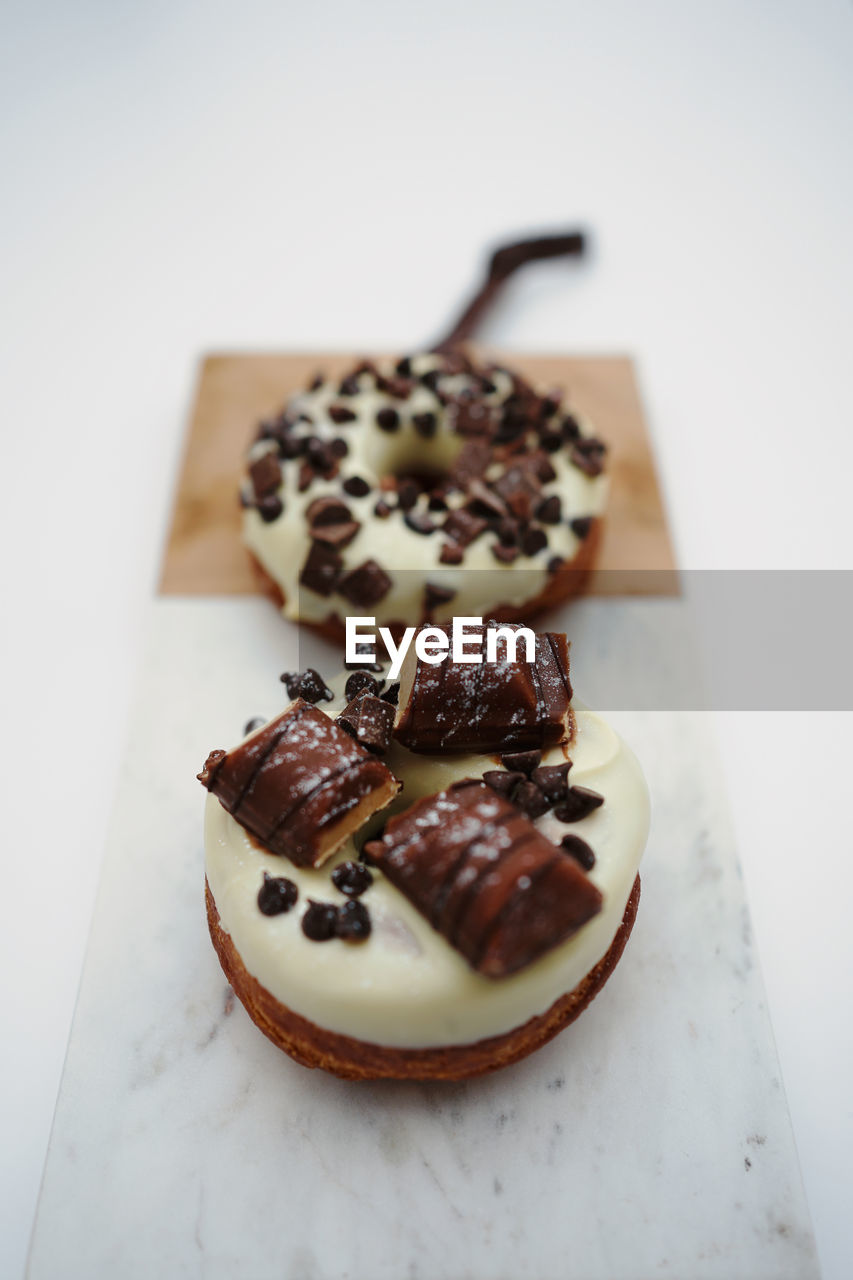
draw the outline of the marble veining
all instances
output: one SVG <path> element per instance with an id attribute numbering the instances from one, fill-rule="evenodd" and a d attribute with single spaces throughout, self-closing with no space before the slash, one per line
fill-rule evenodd
<path id="1" fill-rule="evenodd" d="M 636 712 L 610 716 L 644 763 L 653 797 L 653 833 L 642 869 L 644 895 L 626 956 L 603 992 L 579 1021 L 534 1057 L 490 1078 L 461 1084 L 345 1083 L 295 1065 L 258 1034 L 228 988 L 207 938 L 202 896 L 202 790 L 193 778 L 210 747 L 229 743 L 252 714 L 271 714 L 283 704 L 277 674 L 298 661 L 296 636 L 262 600 L 156 602 L 48 1158 L 28 1270 L 33 1280 L 63 1276 L 291 1277 L 295 1280 L 505 1280 L 749 1277 L 753 1280 L 817 1275 L 814 1247 L 712 738 L 701 713 Z M 608 603 L 589 601 L 584 632 L 602 631 L 601 661 L 608 661 Z"/>

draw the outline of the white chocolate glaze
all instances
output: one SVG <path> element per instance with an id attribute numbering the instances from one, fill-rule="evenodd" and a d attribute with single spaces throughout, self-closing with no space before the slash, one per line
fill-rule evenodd
<path id="1" fill-rule="evenodd" d="M 331 884 L 330 873 L 338 863 L 355 858 L 367 833 L 377 826 L 377 819 L 320 869 L 302 869 L 261 849 L 211 794 L 206 801 L 205 836 L 207 879 L 221 919 L 248 971 L 285 1006 L 328 1030 L 386 1046 L 419 1048 L 470 1043 L 515 1029 L 573 989 L 606 953 L 620 925 L 649 831 L 649 797 L 638 760 L 604 720 L 575 701 L 576 737 L 569 747 L 557 747 L 543 757 L 543 763 L 556 764 L 571 756 L 571 783 L 589 786 L 605 795 L 604 804 L 581 821 L 565 826 L 548 813 L 536 821 L 540 830 L 557 844 L 568 831 L 583 837 L 595 851 L 596 863 L 589 875 L 603 895 L 603 910 L 568 940 L 514 976 L 495 981 L 481 976 L 374 867 L 374 883 L 360 899 L 369 909 L 374 930 L 365 942 L 309 941 L 299 924 L 309 898 L 342 903 L 346 898 Z M 499 767 L 491 757 L 416 756 L 394 743 L 386 761 L 405 786 L 389 812 L 393 812 L 464 777 L 479 777 L 486 769 Z M 273 917 L 264 916 L 256 904 L 264 873 L 291 878 L 299 888 L 299 900 L 291 912 Z M 332 716 L 342 708 L 342 698 L 324 706 Z"/>
<path id="2" fill-rule="evenodd" d="M 450 429 L 442 402 L 430 388 L 419 383 L 404 402 L 377 389 L 373 377 L 361 375 L 358 394 L 341 398 L 336 380 L 293 397 L 287 406 L 290 415 L 306 414 L 311 421 L 297 424 L 295 435 L 315 436 L 324 441 L 342 437 L 350 448 L 335 479 L 316 478 L 305 493 L 298 493 L 299 460 L 282 462 L 282 482 L 277 492 L 284 509 L 278 518 L 266 524 L 253 506 L 244 512 L 244 540 L 285 596 L 284 616 L 316 622 L 353 610 L 340 595 L 322 596 L 299 585 L 299 576 L 311 544 L 304 512 L 317 497 L 341 496 L 361 526 L 353 541 L 340 551 L 346 572 L 372 558 L 390 575 L 394 584 L 383 600 L 365 610 L 381 624 L 396 620 L 416 624 L 422 619 L 424 580 L 456 592 L 453 603 L 434 609 L 433 620 L 442 621 L 459 612 L 484 617 L 499 604 L 518 607 L 542 592 L 549 578 L 547 565 L 553 556 L 572 562 L 582 543 L 570 527 L 570 520 L 602 514 L 607 496 L 607 476 L 589 477 L 571 462 L 567 448 L 549 456 L 557 477 L 542 486 L 542 496 L 560 495 L 563 513 L 560 523 L 547 528 L 548 546 L 534 556 L 521 555 L 510 565 L 500 564 L 491 552 L 497 536 L 488 532 L 467 547 L 461 566 L 442 565 L 439 558 L 444 539 L 440 531 L 425 537 L 408 528 L 399 509 L 382 519 L 374 515 L 381 477 L 425 467 L 446 471 L 460 450 L 464 439 Z M 496 391 L 481 397 L 484 403 L 499 404 L 513 389 L 508 374 L 500 370 L 492 375 Z M 413 428 L 413 416 L 433 412 L 439 421 L 435 437 L 425 441 Z M 376 425 L 376 413 L 383 408 L 394 408 L 400 416 L 400 428 L 389 435 Z M 344 405 L 358 415 L 356 421 L 343 425 L 334 424 L 327 411 L 332 403 Z M 363 498 L 343 494 L 343 481 L 356 475 L 372 486 Z M 471 384 L 467 375 L 444 376 L 441 390 L 453 393 Z M 423 355 L 412 359 L 413 372 L 421 375 L 437 365 L 435 356 Z M 261 439 L 250 450 L 249 461 L 276 450 L 275 444 Z M 574 413 L 584 437 L 594 434 L 588 423 Z M 464 494 L 450 495 L 449 507 L 464 505 Z M 426 495 L 422 495 L 416 510 L 426 510 Z"/>

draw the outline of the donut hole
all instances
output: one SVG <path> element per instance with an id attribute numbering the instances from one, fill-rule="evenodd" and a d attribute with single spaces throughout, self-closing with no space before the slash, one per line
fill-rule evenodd
<path id="1" fill-rule="evenodd" d="M 421 491 L 430 494 L 441 488 L 464 443 L 462 436 L 448 431 L 440 418 L 435 437 L 425 439 L 417 433 L 411 423 L 404 423 L 396 433 L 388 434 L 375 430 L 368 432 L 363 443 L 365 461 L 379 481 L 391 479 L 398 483 L 408 479 L 415 482 Z"/>

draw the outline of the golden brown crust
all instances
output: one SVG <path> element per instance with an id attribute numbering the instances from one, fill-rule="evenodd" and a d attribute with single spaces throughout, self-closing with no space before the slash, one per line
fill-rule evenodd
<path id="1" fill-rule="evenodd" d="M 500 622 L 527 623 L 542 612 L 560 605 L 582 593 L 594 564 L 601 539 L 602 517 L 594 517 L 588 533 L 574 559 L 566 562 L 548 580 L 543 590 L 520 606 L 513 606 L 497 603 L 488 613 L 488 618 Z M 299 621 L 332 643 L 343 645 L 345 640 L 345 625 L 336 614 L 331 614 L 324 621 L 316 622 L 303 618 Z M 253 568 L 261 589 L 280 609 L 284 607 L 285 597 L 280 587 L 267 572 L 254 555 L 250 552 Z M 386 624 L 397 640 L 408 625 L 416 625 L 430 620 L 424 617 L 406 622 L 393 621 Z"/>
<path id="2" fill-rule="evenodd" d="M 621 924 L 606 955 L 573 990 L 559 998 L 547 1011 L 506 1034 L 469 1044 L 422 1049 L 404 1049 L 377 1045 L 325 1030 L 285 1007 L 247 971 L 229 935 L 222 929 L 216 905 L 206 883 L 207 918 L 211 937 L 225 975 L 253 1021 L 268 1038 L 303 1066 L 322 1069 L 345 1079 L 407 1078 L 456 1080 L 480 1075 L 514 1063 L 545 1044 L 580 1014 L 603 987 L 620 958 L 632 930 L 640 896 L 640 878 L 636 877 Z"/>

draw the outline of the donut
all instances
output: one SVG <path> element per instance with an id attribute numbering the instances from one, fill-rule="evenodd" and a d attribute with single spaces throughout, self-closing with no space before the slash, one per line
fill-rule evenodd
<path id="1" fill-rule="evenodd" d="M 261 423 L 249 451 L 241 491 L 244 537 L 266 587 L 288 618 L 304 622 L 341 641 L 346 614 L 370 615 L 396 633 L 408 625 L 445 621 L 453 614 L 523 621 L 577 593 L 594 558 L 607 491 L 606 446 L 579 415 L 568 410 L 559 391 L 536 390 L 516 372 L 498 365 L 477 363 L 460 348 L 405 357 L 387 368 L 365 359 L 339 380 L 317 377 L 306 390 L 292 397 L 279 415 Z"/>
<path id="2" fill-rule="evenodd" d="M 566 637 L 539 634 L 532 663 L 499 648 L 497 661 L 474 665 L 414 661 L 394 684 L 374 665 L 346 670 L 328 684 L 315 670 L 284 674 L 289 704 L 269 721 L 251 722 L 235 748 L 211 752 L 198 778 L 208 790 L 205 812 L 205 898 L 210 935 L 227 980 L 260 1031 L 297 1062 L 346 1078 L 461 1079 L 502 1068 L 539 1048 L 578 1016 L 605 984 L 625 948 L 639 902 L 639 865 L 649 828 L 649 799 L 641 768 L 629 748 L 606 722 L 572 695 Z"/>

